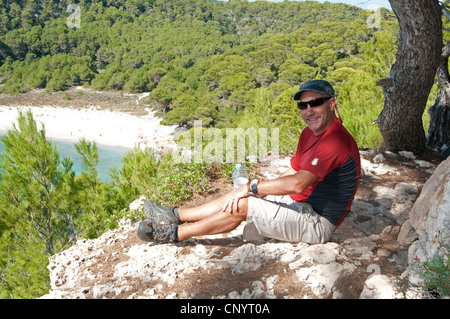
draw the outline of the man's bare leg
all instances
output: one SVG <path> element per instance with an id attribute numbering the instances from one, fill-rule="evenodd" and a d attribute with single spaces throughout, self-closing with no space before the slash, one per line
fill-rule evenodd
<path id="1" fill-rule="evenodd" d="M 230 232 L 241 224 L 241 222 L 246 220 L 248 205 L 248 199 L 244 198 L 239 201 L 238 212 L 229 213 L 222 211 L 223 206 L 230 196 L 228 194 L 210 203 L 211 207 L 205 207 L 209 204 L 203 205 L 201 214 L 197 214 L 196 217 L 203 215 L 205 217 L 193 223 L 182 224 L 178 226 L 178 238 L 180 241 L 191 237 L 205 235 L 210 235 Z M 215 212 L 207 214 L 212 207 L 217 209 Z M 182 219 L 180 214 L 181 221 L 187 221 Z M 187 212 L 188 216 L 189 212 Z"/>
<path id="2" fill-rule="evenodd" d="M 178 213 L 179 217 L 182 222 L 193 222 L 202 220 L 210 215 L 222 210 L 223 207 L 227 200 L 232 196 L 233 192 L 232 191 L 212 201 L 196 207 L 190 208 L 178 208 Z"/>
<path id="3" fill-rule="evenodd" d="M 232 191 L 227 194 L 212 201 L 197 207 L 185 209 L 177 208 L 177 214 L 181 222 L 189 222 L 184 224 L 178 225 L 172 223 L 154 228 L 148 221 L 139 223 L 137 231 L 139 238 L 145 241 L 170 242 L 183 240 L 194 236 L 209 235 L 229 232 L 237 227 L 247 218 L 248 204 L 248 198 L 241 194 L 247 195 L 246 188 L 241 188 L 236 192 Z"/>

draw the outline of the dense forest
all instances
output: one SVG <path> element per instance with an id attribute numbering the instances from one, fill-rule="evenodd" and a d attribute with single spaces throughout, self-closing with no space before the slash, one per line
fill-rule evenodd
<path id="1" fill-rule="evenodd" d="M 16 94 L 42 88 L 48 92 L 63 91 L 72 86 L 85 86 L 100 90 L 117 90 L 125 92 L 150 92 L 146 105 L 156 109 L 167 124 L 179 124 L 191 128 L 195 120 L 200 120 L 205 128 L 280 128 L 280 150 L 289 152 L 295 149 L 299 132 L 305 127 L 291 98 L 301 82 L 314 78 L 323 78 L 332 82 L 338 93 L 339 109 L 345 124 L 355 137 L 360 148 L 380 146 L 380 135 L 373 123 L 383 107 L 383 93 L 374 83 L 386 77 L 395 60 L 398 26 L 395 16 L 383 9 L 374 13 L 347 5 L 307 1 L 265 2 L 194 0 L 120 0 L 64 1 L 0 0 L 0 94 Z M 117 226 L 117 221 L 123 217 L 140 218 L 126 208 L 140 194 L 164 204 L 176 205 L 195 192 L 205 191 L 210 181 L 221 176 L 231 177 L 232 165 L 199 163 L 172 164 L 169 154 L 159 162 L 150 149 L 130 152 L 124 157 L 122 170 L 111 170 L 112 183 L 101 183 L 95 170 L 98 160 L 96 145 L 81 140 L 76 146 L 84 161 L 85 172 L 75 177 L 70 158 L 62 159 L 29 113 L 20 115 L 17 127 L 4 138 L 5 152 L 0 157 L 0 298 L 34 298 L 46 293 L 49 288 L 47 264 L 49 256 L 67 248 L 78 239 L 96 237 L 106 230 Z"/>
<path id="2" fill-rule="evenodd" d="M 47 91 L 60 91 L 74 85 L 84 85 L 99 90 L 121 90 L 125 92 L 151 92 L 147 104 L 160 111 L 166 124 L 179 124 L 191 127 L 194 120 L 201 120 L 204 127 L 246 127 L 258 125 L 280 128 L 280 144 L 282 151 L 295 148 L 295 137 L 304 126 L 297 115 L 291 95 L 301 82 L 314 78 L 324 78 L 332 82 L 337 89 L 344 119 L 348 128 L 355 136 L 360 147 L 374 147 L 380 143 L 380 136 L 376 126 L 370 126 L 381 110 L 383 103 L 382 89 L 375 86 L 375 82 L 386 76 L 395 60 L 398 29 L 395 17 L 383 9 L 373 12 L 343 4 L 320 3 L 313 1 L 287 1 L 282 3 L 237 1 L 183 0 L 55 1 L 18 1 L 0 0 L 0 75 L 2 93 L 14 94 L 44 87 Z M 261 103 L 271 106 L 263 123 L 248 123 L 248 119 L 260 113 Z"/>

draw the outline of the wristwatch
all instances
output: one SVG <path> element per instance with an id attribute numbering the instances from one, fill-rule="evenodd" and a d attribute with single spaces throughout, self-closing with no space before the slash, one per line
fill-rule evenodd
<path id="1" fill-rule="evenodd" d="M 258 179 L 255 179 L 251 181 L 251 190 L 253 194 L 257 194 L 258 192 L 257 185 L 259 181 Z"/>

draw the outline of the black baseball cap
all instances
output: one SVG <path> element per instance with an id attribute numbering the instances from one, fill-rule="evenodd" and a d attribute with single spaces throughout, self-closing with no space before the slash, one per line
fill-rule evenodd
<path id="1" fill-rule="evenodd" d="M 335 97 L 335 93 L 334 89 L 331 84 L 327 81 L 323 80 L 310 80 L 301 85 L 299 91 L 293 96 L 294 100 L 300 100 L 300 97 L 303 91 L 312 91 L 320 93 L 324 93 L 328 94 L 333 97 Z"/>

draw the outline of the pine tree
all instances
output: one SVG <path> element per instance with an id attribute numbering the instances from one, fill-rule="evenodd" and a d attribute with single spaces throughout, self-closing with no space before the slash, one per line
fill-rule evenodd
<path id="1" fill-rule="evenodd" d="M 47 292 L 49 288 L 48 257 L 65 249 L 78 238 L 96 238 L 105 230 L 104 221 L 110 213 L 115 213 L 117 201 L 111 185 L 102 183 L 97 174 L 98 152 L 96 144 L 81 140 L 75 147 L 83 159 L 84 171 L 77 177 L 72 169 L 72 161 L 68 158 L 60 159 L 57 149 L 51 142 L 46 140 L 44 127 L 39 130 L 31 112 L 20 113 L 16 124 L 3 139 L 5 149 L 0 158 L 0 298 L 22 298 L 37 297 Z"/>
<path id="2" fill-rule="evenodd" d="M 31 112 L 24 114 L 20 113 L 18 119 L 18 126 L 14 125 L 14 129 L 9 131 L 3 140 L 5 147 L 5 152 L 0 165 L 2 172 L 2 182 L 0 189 L 3 195 L 1 199 L 2 203 L 0 210 L 9 217 L 11 223 L 26 223 L 32 225 L 36 236 L 44 240 L 47 254 L 53 254 L 56 244 L 55 239 L 59 232 L 58 227 L 64 218 L 64 212 L 59 208 L 59 203 L 55 202 L 55 194 L 63 185 L 65 175 L 71 172 L 72 163 L 68 160 L 61 162 L 56 147 L 45 138 L 45 131 L 38 129 Z"/>
<path id="3" fill-rule="evenodd" d="M 56 147 L 45 138 L 45 131 L 38 129 L 31 112 L 24 114 L 19 112 L 18 123 L 3 139 L 5 150 L 0 160 L 0 173 L 1 177 L 0 192 L 0 214 L 2 221 L 1 237 L 2 253 L 1 258 L 2 286 L 7 288 L 11 297 L 26 297 L 48 288 L 48 280 L 42 280 L 46 275 L 47 258 L 64 245 L 68 241 L 67 215 L 71 215 L 71 207 L 63 202 L 60 198 L 65 198 L 64 192 L 70 192 L 70 188 L 66 187 L 69 180 L 73 179 L 72 164 L 69 158 L 61 161 Z"/>

